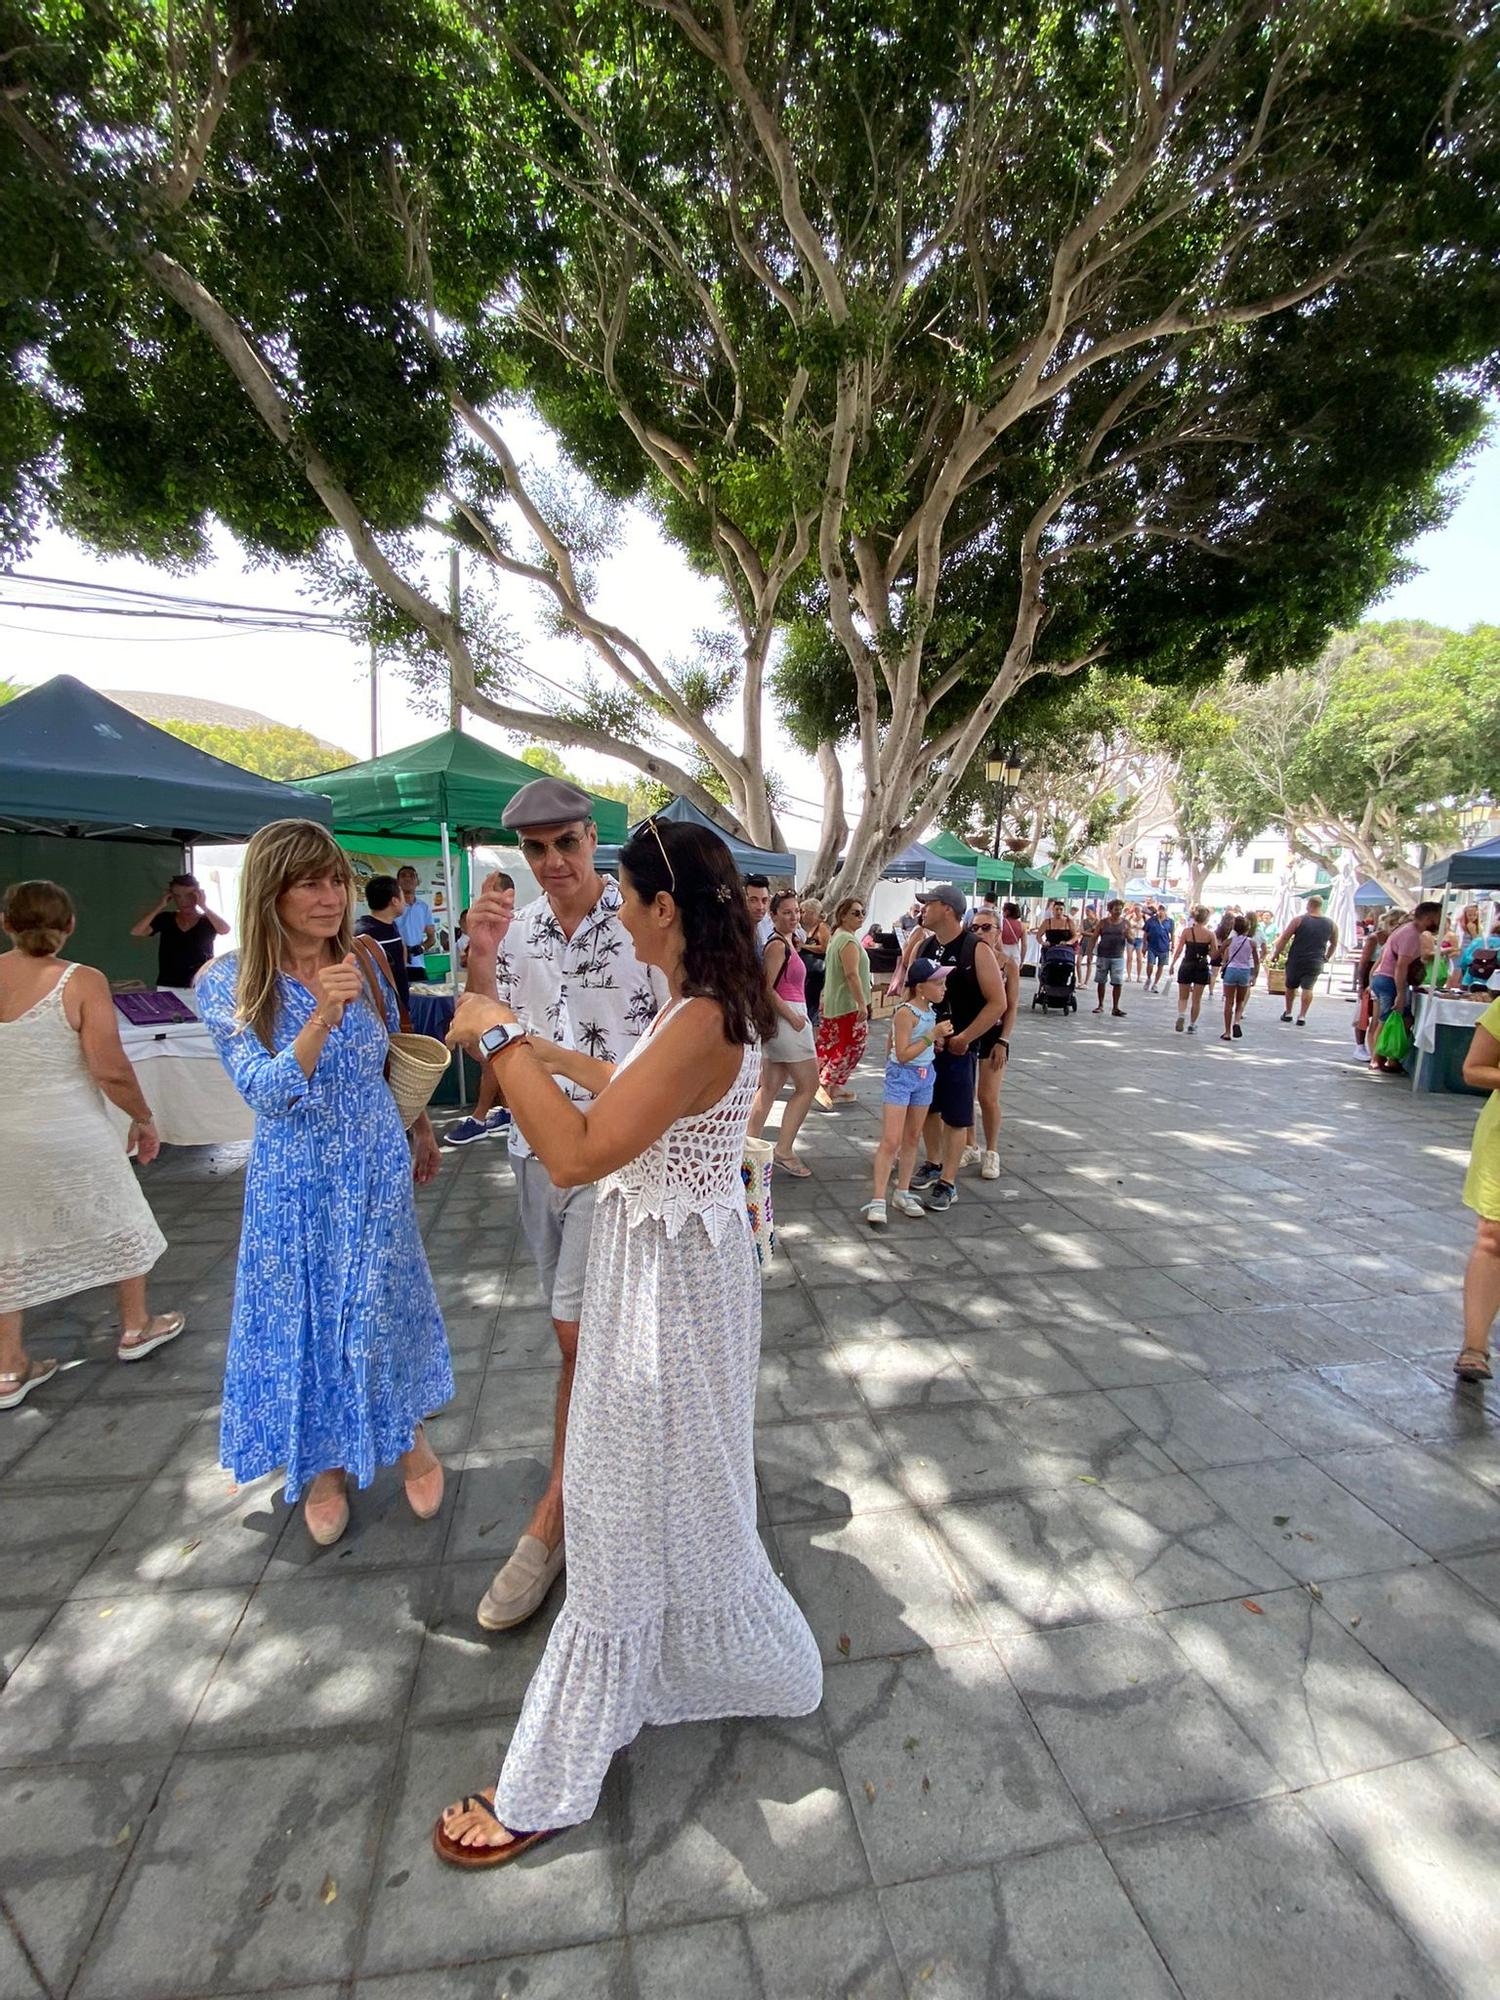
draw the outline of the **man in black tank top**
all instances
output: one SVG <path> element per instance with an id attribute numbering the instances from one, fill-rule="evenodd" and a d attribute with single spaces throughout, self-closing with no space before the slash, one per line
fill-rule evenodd
<path id="1" fill-rule="evenodd" d="M 969 1127 L 973 1124 L 977 1070 L 976 1045 L 987 1031 L 1003 1019 L 1007 1002 L 1006 981 L 991 946 L 965 927 L 966 899 L 957 886 L 945 885 L 924 894 L 923 922 L 929 935 L 924 953 L 949 970 L 939 1015 L 951 1022 L 954 1033 L 935 1056 L 933 1104 L 924 1131 L 925 1160 L 913 1176 L 912 1190 L 921 1194 L 929 1210 L 945 1211 L 956 1198 L 956 1179 Z"/>

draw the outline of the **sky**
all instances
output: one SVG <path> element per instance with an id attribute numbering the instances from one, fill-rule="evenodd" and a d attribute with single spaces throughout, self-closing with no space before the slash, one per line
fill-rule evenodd
<path id="1" fill-rule="evenodd" d="M 132 621 L 17 609 L 27 573 L 89 584 L 122 584 L 241 603 L 295 607 L 309 603 L 292 574 L 247 566 L 227 536 L 219 538 L 211 564 L 179 579 L 140 562 L 98 558 L 59 533 L 43 534 L 17 575 L 0 579 L 0 676 L 31 684 L 64 671 L 99 689 L 193 694 L 256 710 L 277 721 L 299 726 L 361 758 L 372 753 L 368 662 L 352 643 L 326 634 L 239 634 L 164 624 L 137 631 Z M 1369 616 L 1413 618 L 1464 628 L 1476 622 L 1500 623 L 1500 440 L 1498 435 L 1461 476 L 1462 497 L 1446 525 L 1412 545 L 1408 555 L 1419 572 L 1370 610 Z M 694 629 L 721 622 L 713 584 L 693 573 L 645 516 L 632 515 L 622 546 L 599 570 L 599 609 L 657 656 L 690 653 Z M 786 833 L 798 848 L 817 844 L 822 786 L 815 766 L 772 725 L 767 758 L 787 787 Z M 578 685 L 592 655 L 541 630 L 526 586 L 515 584 L 505 606 L 528 636 L 527 662 L 558 683 Z M 444 724 L 413 707 L 397 675 L 381 676 L 379 746 L 382 752 L 430 735 Z M 629 768 L 588 754 L 564 751 L 570 765 L 584 779 L 627 776 Z M 468 717 L 474 733 L 513 751 L 521 744 Z"/>

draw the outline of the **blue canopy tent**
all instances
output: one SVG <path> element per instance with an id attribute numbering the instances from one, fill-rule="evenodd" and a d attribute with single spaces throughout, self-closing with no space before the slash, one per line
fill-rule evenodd
<path id="1" fill-rule="evenodd" d="M 1355 906 L 1361 909 L 1387 907 L 1391 905 L 1392 899 L 1377 883 L 1367 880 L 1360 883 L 1356 889 L 1354 899 Z"/>
<path id="2" fill-rule="evenodd" d="M 1500 838 L 1492 838 L 1466 850 L 1462 850 L 1423 867 L 1421 879 L 1424 890 L 1449 888 L 1491 890 L 1500 889 Z"/>
<path id="3" fill-rule="evenodd" d="M 742 874 L 758 873 L 795 879 L 797 863 L 793 854 L 762 849 L 720 828 L 687 800 L 677 797 L 659 813 L 653 816 L 658 820 L 706 828 L 717 835 L 729 848 L 737 869 Z M 617 871 L 622 843 L 600 844 L 595 855 L 596 865 L 611 872 Z M 643 820 L 630 833 L 637 831 Z"/>
<path id="4" fill-rule="evenodd" d="M 882 879 L 949 882 L 962 886 L 971 886 L 976 882 L 977 865 L 950 858 L 919 842 L 913 842 L 890 861 L 882 871 Z"/>

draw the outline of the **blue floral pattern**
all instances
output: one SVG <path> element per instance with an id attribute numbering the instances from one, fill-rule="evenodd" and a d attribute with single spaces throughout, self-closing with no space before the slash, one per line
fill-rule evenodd
<path id="1" fill-rule="evenodd" d="M 382 1074 L 388 1039 L 366 1003 L 351 1004 L 308 1079 L 290 1047 L 312 1012 L 313 996 L 299 982 L 282 977 L 273 1052 L 234 1022 L 237 954 L 210 965 L 195 988 L 199 1010 L 233 1083 L 257 1116 L 250 1158 L 223 1401 L 221 1452 L 224 1465 L 243 1482 L 284 1466 L 289 1503 L 318 1471 L 343 1467 L 361 1488 L 412 1445 L 417 1424 L 451 1398 L 454 1387 L 446 1336 L 417 1226 L 408 1142 Z M 393 998 L 382 988 L 389 1029 L 398 1026 Z"/>

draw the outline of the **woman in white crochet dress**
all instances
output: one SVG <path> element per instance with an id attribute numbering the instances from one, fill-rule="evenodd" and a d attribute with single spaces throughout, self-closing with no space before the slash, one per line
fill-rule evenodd
<path id="1" fill-rule="evenodd" d="M 487 1059 L 519 1126 L 559 1187 L 599 1181 L 567 1441 L 565 1484 L 567 1598 L 531 1683 L 496 1786 L 469 1795 L 443 1812 L 432 1834 L 438 1855 L 458 1866 L 495 1867 L 591 1816 L 612 1757 L 646 1725 L 734 1716 L 808 1714 L 822 1699 L 820 1655 L 802 1613 L 774 1574 L 756 1531 L 752 1430 L 760 1340 L 760 1283 L 741 1183 L 743 1143 L 760 1070 L 759 1043 L 775 1025 L 734 863 L 725 844 L 705 829 L 648 820 L 620 852 L 621 915 L 640 961 L 665 973 L 673 999 L 618 1068 L 519 1034 L 512 1010 L 470 992 L 457 1011 L 453 1038 Z M 487 934 L 500 917 L 483 894 L 471 913 L 471 958 L 494 963 Z M 557 1072 L 597 1092 L 589 1105 L 574 1105 L 551 1079 Z"/>
<path id="2" fill-rule="evenodd" d="M 28 1358 L 23 1341 L 23 1313 L 106 1283 L 117 1287 L 121 1327 L 116 1356 L 127 1363 L 141 1359 L 177 1336 L 184 1324 L 182 1314 L 149 1315 L 146 1275 L 167 1247 L 126 1157 L 127 1146 L 147 1165 L 160 1148 L 149 1108 L 123 1049 L 108 983 L 100 972 L 58 957 L 74 929 L 74 908 L 66 890 L 47 880 L 14 884 L 6 893 L 0 920 L 12 948 L 0 956 L 0 1411 L 15 1408 L 59 1371 L 58 1360 Z M 132 1121 L 124 1140 L 106 1115 L 105 1097 Z"/>

